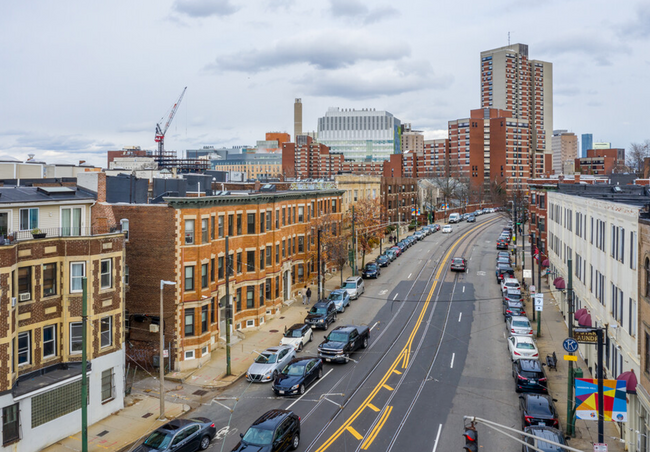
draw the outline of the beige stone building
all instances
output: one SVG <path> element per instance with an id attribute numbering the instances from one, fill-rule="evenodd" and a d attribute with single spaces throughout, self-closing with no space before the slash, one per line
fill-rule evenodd
<path id="1" fill-rule="evenodd" d="M 638 280 L 638 328 L 637 343 L 640 359 L 640 374 L 638 378 L 637 394 L 640 414 L 639 431 L 640 450 L 646 451 L 650 446 L 650 441 L 647 437 L 650 433 L 650 219 L 640 217 L 638 227 L 638 255 L 639 259 L 637 267 L 639 271 Z"/>
<path id="2" fill-rule="evenodd" d="M 407 150 L 417 154 L 422 154 L 424 150 L 424 135 L 419 131 L 413 131 L 410 124 L 407 123 L 403 125 L 403 130 L 401 138 L 401 150 L 404 154 Z"/>
<path id="3" fill-rule="evenodd" d="M 381 176 L 374 176 L 349 174 L 339 175 L 334 177 L 336 188 L 344 191 L 342 202 L 342 212 L 346 212 L 358 201 L 365 198 L 375 199 L 381 197 Z"/>

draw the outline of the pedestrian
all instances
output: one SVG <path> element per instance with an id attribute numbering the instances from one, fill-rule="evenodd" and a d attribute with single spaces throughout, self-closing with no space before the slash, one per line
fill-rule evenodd
<path id="1" fill-rule="evenodd" d="M 307 287 L 306 284 L 304 289 L 300 291 L 302 298 L 302 304 L 305 305 L 306 303 L 307 297 L 306 292 L 307 294 Z"/>
<path id="2" fill-rule="evenodd" d="M 306 295 L 307 300 L 307 304 L 310 304 L 311 290 L 310 288 L 307 288 Z"/>

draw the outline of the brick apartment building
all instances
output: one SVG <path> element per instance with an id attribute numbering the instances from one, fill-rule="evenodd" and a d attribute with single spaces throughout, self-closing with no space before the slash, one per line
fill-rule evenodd
<path id="1" fill-rule="evenodd" d="M 319 179 L 323 178 L 328 179 L 342 171 L 343 159 L 343 154 L 330 153 L 329 147 L 323 144 L 315 142 L 310 136 L 301 135 L 296 138 L 296 143 L 290 142 L 282 143 L 282 171 L 285 177 L 289 178 L 304 179 Z"/>
<path id="2" fill-rule="evenodd" d="M 74 186 L 62 187 L 5 186 L 0 189 L 0 282 L 3 289 L 0 295 L 0 406 L 2 410 L 2 444 L 7 450 L 30 451 L 39 450 L 78 431 L 81 420 L 82 281 L 87 277 L 89 400 L 88 421 L 93 424 L 123 407 L 124 351 L 123 347 L 124 251 L 124 236 L 111 218 L 94 208 L 97 193 Z"/>
<path id="3" fill-rule="evenodd" d="M 170 368 L 180 370 L 198 367 L 209 360 L 210 353 L 226 335 L 226 296 L 225 275 L 229 271 L 229 290 L 233 311 L 232 331 L 259 326 L 278 313 L 283 302 L 292 298 L 314 277 L 317 224 L 323 222 L 331 223 L 334 229 L 341 223 L 342 190 L 331 190 L 237 193 L 218 196 L 166 198 L 162 204 L 111 204 L 115 217 L 128 221 L 129 237 L 126 246 L 126 262 L 129 269 L 129 290 L 126 301 L 130 326 L 129 341 L 133 348 L 127 351 L 132 359 L 150 365 L 153 357 L 158 354 L 158 328 L 164 328 L 165 340 L 172 360 Z M 159 315 L 160 280 L 173 281 L 177 285 L 163 289 L 164 309 L 162 326 Z M 226 236 L 229 240 L 229 259 L 226 259 Z"/>
<path id="4" fill-rule="evenodd" d="M 619 148 L 614 148 L 610 149 L 591 149 L 587 150 L 587 157 L 575 158 L 575 172 L 583 174 L 594 175 L 608 175 L 617 172 L 626 172 L 625 165 L 625 149 Z"/>

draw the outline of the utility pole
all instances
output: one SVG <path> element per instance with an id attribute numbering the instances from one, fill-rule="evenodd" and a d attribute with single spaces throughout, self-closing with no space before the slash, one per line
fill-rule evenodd
<path id="1" fill-rule="evenodd" d="M 225 238 L 226 272 L 225 271 L 226 306 L 226 375 L 232 375 L 231 368 L 230 329 L 232 313 L 232 307 L 230 302 L 229 285 L 229 267 L 230 263 L 229 256 L 229 238 L 227 235 Z"/>
<path id="2" fill-rule="evenodd" d="M 353 269 L 352 267 L 353 275 L 356 276 L 357 274 L 357 253 L 356 246 L 357 248 L 356 238 L 355 225 L 356 219 L 355 212 L 355 208 L 356 207 L 352 206 L 352 235 L 354 243 L 353 244 Z"/>
<path id="3" fill-rule="evenodd" d="M 604 405 L 603 382 L 603 332 L 604 332 L 603 328 L 597 328 L 597 342 L 598 340 L 597 348 L 598 370 L 597 369 L 598 387 L 598 442 L 602 444 L 604 441 Z"/>
<path id="4" fill-rule="evenodd" d="M 533 286 L 537 287 L 535 284 L 535 274 L 534 270 L 535 266 L 535 260 L 534 262 L 535 256 L 534 250 L 535 244 L 535 234 L 536 233 L 532 232 L 530 245 L 531 251 L 531 282 Z M 539 290 L 541 293 L 541 287 Z"/>
<path id="5" fill-rule="evenodd" d="M 87 278 L 83 276 L 82 281 L 82 361 L 81 400 L 82 429 L 81 433 L 82 437 L 82 452 L 88 452 L 88 402 L 87 398 L 88 394 L 87 369 L 87 323 L 88 319 L 87 310 Z"/>
<path id="6" fill-rule="evenodd" d="M 317 277 L 318 278 L 317 283 L 318 286 L 317 291 L 317 301 L 321 301 L 321 229 L 319 228 L 317 232 L 317 264 L 318 268 Z"/>
<path id="7" fill-rule="evenodd" d="M 568 361 L 568 375 L 567 398 L 567 429 L 566 427 L 567 434 L 574 435 L 573 409 L 574 395 L 573 397 L 574 383 L 574 376 L 573 361 Z M 568 273 L 567 297 L 568 303 L 568 337 L 573 338 L 573 325 L 574 319 L 572 277 L 572 259 L 568 259 L 567 263 Z"/>
<path id="8" fill-rule="evenodd" d="M 171 281 L 160 280 L 160 310 L 159 314 L 160 318 L 159 323 L 159 376 L 160 398 L 160 407 L 159 420 L 165 420 L 165 400 L 164 377 L 164 325 L 163 314 L 164 316 L 163 301 L 164 285 L 176 285 L 176 282 Z"/>
<path id="9" fill-rule="evenodd" d="M 515 242 L 514 246 L 515 248 L 514 252 L 515 258 L 515 268 L 517 265 L 517 240 L 516 238 L 518 233 L 517 228 L 517 197 L 515 192 L 513 206 L 514 218 L 513 231 L 514 231 L 513 235 Z"/>

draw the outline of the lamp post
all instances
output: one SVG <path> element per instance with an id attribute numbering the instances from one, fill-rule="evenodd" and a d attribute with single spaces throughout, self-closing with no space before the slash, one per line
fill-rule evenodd
<path id="1" fill-rule="evenodd" d="M 165 285 L 176 285 L 176 283 L 172 281 L 160 280 L 160 309 L 159 332 L 160 347 L 159 366 L 160 394 L 160 411 L 159 420 L 165 420 L 164 384 L 164 334 L 163 311 L 163 290 Z"/>

